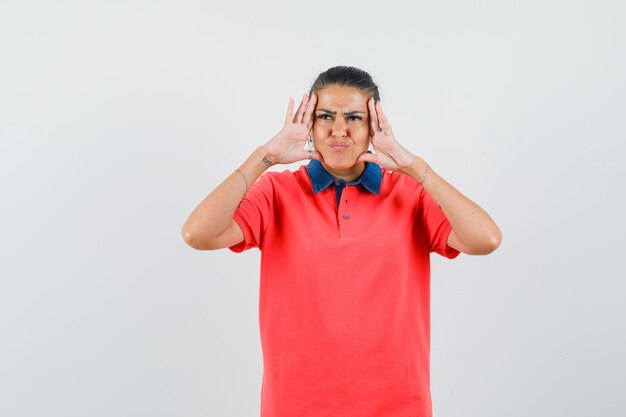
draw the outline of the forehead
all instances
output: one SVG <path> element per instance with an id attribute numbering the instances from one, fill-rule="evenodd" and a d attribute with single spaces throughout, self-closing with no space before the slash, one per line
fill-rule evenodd
<path id="1" fill-rule="evenodd" d="M 359 110 L 363 111 L 367 111 L 367 103 L 369 96 L 362 91 L 354 87 L 338 86 L 333 85 L 324 88 L 316 92 L 318 99 L 316 105 L 316 109 L 338 110 L 353 111 Z"/>

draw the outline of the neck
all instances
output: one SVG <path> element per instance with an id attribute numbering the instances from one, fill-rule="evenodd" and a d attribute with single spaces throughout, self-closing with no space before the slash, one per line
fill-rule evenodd
<path id="1" fill-rule="evenodd" d="M 340 178 L 344 180 L 349 183 L 356 180 L 363 172 L 365 168 L 365 162 L 359 163 L 346 170 L 335 170 L 331 168 L 322 162 L 322 164 L 327 171 L 336 179 Z"/>

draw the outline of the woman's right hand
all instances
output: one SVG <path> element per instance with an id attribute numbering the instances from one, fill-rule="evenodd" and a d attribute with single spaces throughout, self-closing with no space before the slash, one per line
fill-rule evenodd
<path id="1" fill-rule="evenodd" d="M 313 159 L 322 160 L 321 154 L 317 151 L 310 152 L 303 149 L 313 125 L 313 114 L 317 100 L 317 96 L 314 92 L 310 99 L 305 93 L 294 117 L 293 115 L 294 101 L 290 98 L 284 125 L 281 131 L 276 134 L 265 146 L 269 159 L 274 164 L 288 164 L 313 157 Z"/>

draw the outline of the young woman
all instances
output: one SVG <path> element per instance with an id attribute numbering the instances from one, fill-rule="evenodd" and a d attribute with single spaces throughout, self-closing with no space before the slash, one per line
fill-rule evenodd
<path id="1" fill-rule="evenodd" d="M 195 208 L 183 226 L 182 237 L 192 247 L 199 250 L 227 248 L 237 253 L 257 246 L 261 252 L 259 315 L 264 368 L 261 401 L 261 417 L 352 416 L 431 416 L 430 367 L 430 253 L 434 252 L 451 259 L 462 253 L 475 255 L 492 253 L 501 243 L 501 231 L 487 213 L 438 175 L 422 158 L 410 152 L 397 141 L 380 103 L 378 88 L 368 73 L 353 67 L 333 67 L 319 75 L 293 115 L 294 103 L 290 98 L 283 129 L 255 151 Z M 265 172 L 272 165 L 287 164 L 306 159 L 311 161 L 295 171 Z M 367 152 L 370 143 L 375 152 Z"/>

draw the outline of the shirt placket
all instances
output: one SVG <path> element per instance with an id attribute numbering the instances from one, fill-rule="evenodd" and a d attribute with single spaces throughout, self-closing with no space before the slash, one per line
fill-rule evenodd
<path id="1" fill-rule="evenodd" d="M 356 231 L 353 206 L 354 208 L 354 199 L 356 191 L 356 186 L 346 186 L 342 193 L 337 215 L 338 216 L 339 234 L 341 239 L 355 237 L 356 235 Z"/>

